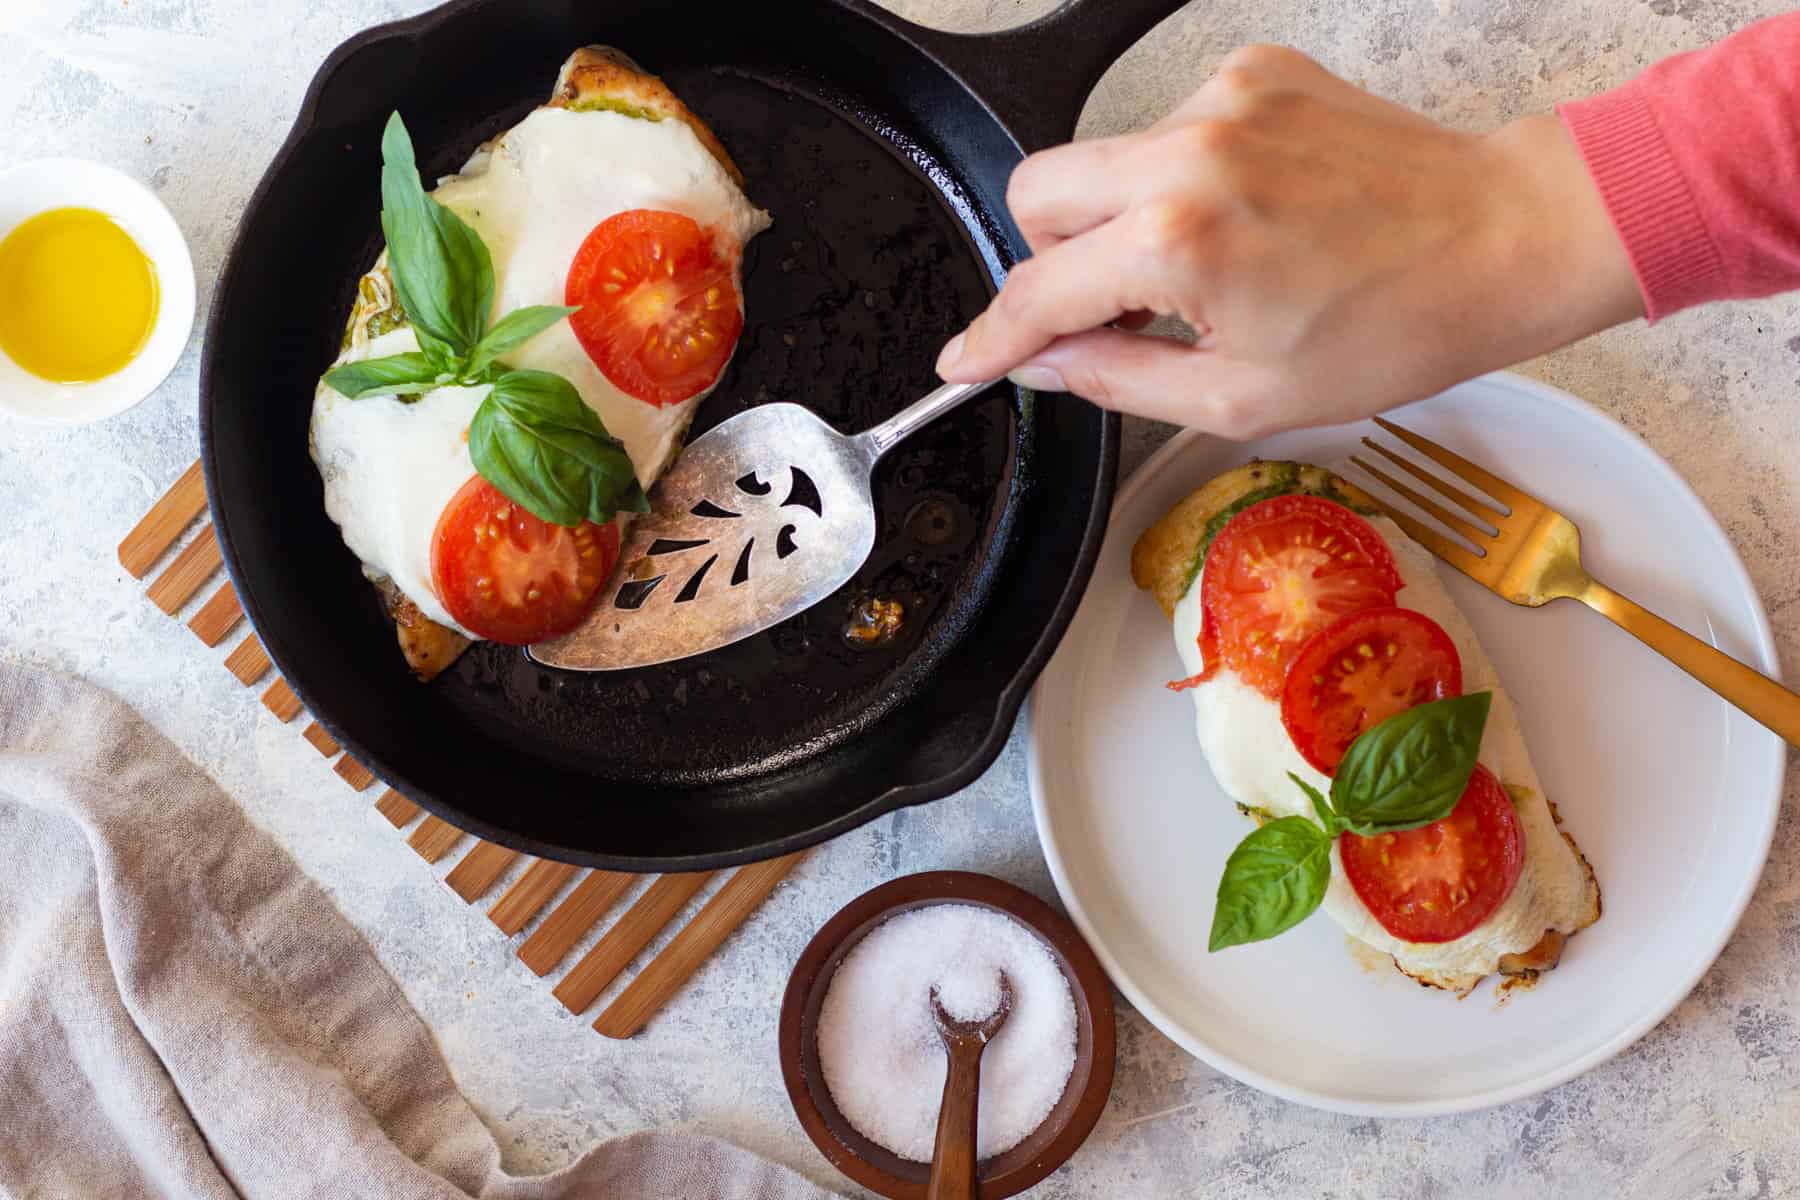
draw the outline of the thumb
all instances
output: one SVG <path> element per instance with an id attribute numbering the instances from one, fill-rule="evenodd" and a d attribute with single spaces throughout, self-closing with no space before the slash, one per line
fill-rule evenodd
<path id="1" fill-rule="evenodd" d="M 1099 329 L 1059 339 L 1009 374 L 1014 383 L 1041 391 L 1069 391 L 1109 410 L 1200 429 L 1235 440 L 1255 436 L 1276 426 L 1275 413 L 1260 400 L 1273 389 L 1262 368 L 1222 356 L 1216 351 L 1171 338 L 1109 329 Z"/>

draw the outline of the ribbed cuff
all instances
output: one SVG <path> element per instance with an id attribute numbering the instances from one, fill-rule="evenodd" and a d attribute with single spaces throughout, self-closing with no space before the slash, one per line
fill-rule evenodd
<path id="1" fill-rule="evenodd" d="M 1648 105 L 1629 84 L 1615 91 L 1557 107 L 1557 112 L 1574 139 L 1630 259 L 1651 323 L 1689 306 L 1728 296 L 1725 266 L 1685 179 Z"/>

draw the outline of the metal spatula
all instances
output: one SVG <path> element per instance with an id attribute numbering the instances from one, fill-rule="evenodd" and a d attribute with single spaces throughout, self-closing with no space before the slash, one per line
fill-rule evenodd
<path id="1" fill-rule="evenodd" d="M 898 442 L 992 384 L 945 384 L 885 422 L 855 436 L 842 435 L 801 405 L 765 404 L 730 418 L 691 443 L 649 493 L 651 512 L 632 523 L 614 576 L 585 624 L 570 633 L 529 647 L 530 657 L 548 666 L 581 671 L 621 670 L 681 659 L 734 643 L 808 609 L 851 579 L 873 549 L 877 527 L 870 479 L 876 462 Z"/>

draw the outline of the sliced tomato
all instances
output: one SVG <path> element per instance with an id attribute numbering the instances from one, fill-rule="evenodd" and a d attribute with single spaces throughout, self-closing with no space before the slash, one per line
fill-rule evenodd
<path id="1" fill-rule="evenodd" d="M 573 529 L 544 522 L 507 498 L 485 479 L 477 475 L 464 484 L 440 516 L 433 536 L 431 562 L 433 582 L 441 602 L 457 622 L 480 637 L 507 644 L 526 645 L 571 630 L 583 620 L 618 560 L 621 539 L 616 521 L 601 527 L 588 522 Z"/>
<path id="2" fill-rule="evenodd" d="M 689 217 L 672 212 L 638 209 L 614 215 L 593 228 L 576 253 L 565 284 L 565 303 L 580 308 L 570 319 L 574 333 L 599 370 L 620 390 L 658 407 L 684 401 L 713 385 L 728 361 L 743 327 L 742 309 L 733 279 L 735 255 L 721 251 L 714 236 Z"/>
<path id="3" fill-rule="evenodd" d="M 1330 775 L 1356 738 L 1382 721 L 1419 704 L 1462 695 L 1461 660 L 1448 634 L 1426 615 L 1396 606 L 1365 609 L 1340 618 L 1303 642 L 1288 670 L 1281 699 L 1282 722 L 1299 753 L 1318 770 Z"/>
<path id="4" fill-rule="evenodd" d="M 1203 575 L 1201 653 L 1207 676 L 1222 662 L 1269 699 L 1280 699 L 1288 665 L 1303 642 L 1340 616 L 1367 608 L 1391 605 L 1401 585 L 1389 548 L 1375 528 L 1343 506 L 1313 495 L 1288 495 L 1261 501 L 1235 516 L 1215 538 L 1206 556 Z"/>
<path id="5" fill-rule="evenodd" d="M 1486 767 L 1477 765 L 1463 796 L 1448 817 L 1418 829 L 1366 837 L 1346 832 L 1338 842 L 1346 879 L 1379 923 L 1394 937 L 1413 943 L 1445 943 L 1467 934 L 1493 914 L 1516 886 L 1524 860 L 1524 835 L 1520 821 L 1501 783 Z"/>

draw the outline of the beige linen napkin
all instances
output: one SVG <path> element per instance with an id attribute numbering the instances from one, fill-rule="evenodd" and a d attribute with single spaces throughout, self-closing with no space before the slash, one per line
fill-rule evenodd
<path id="1" fill-rule="evenodd" d="M 121 702 L 87 684 L 0 662 L 0 1194 L 15 1197 L 299 1197 L 392 1198 L 813 1200 L 826 1195 L 795 1175 L 718 1141 L 675 1133 L 646 1133 L 603 1144 L 560 1173 L 531 1179 L 508 1177 L 493 1138 L 455 1088 L 432 1038 L 364 941 L 293 861 L 193 764 Z"/>

